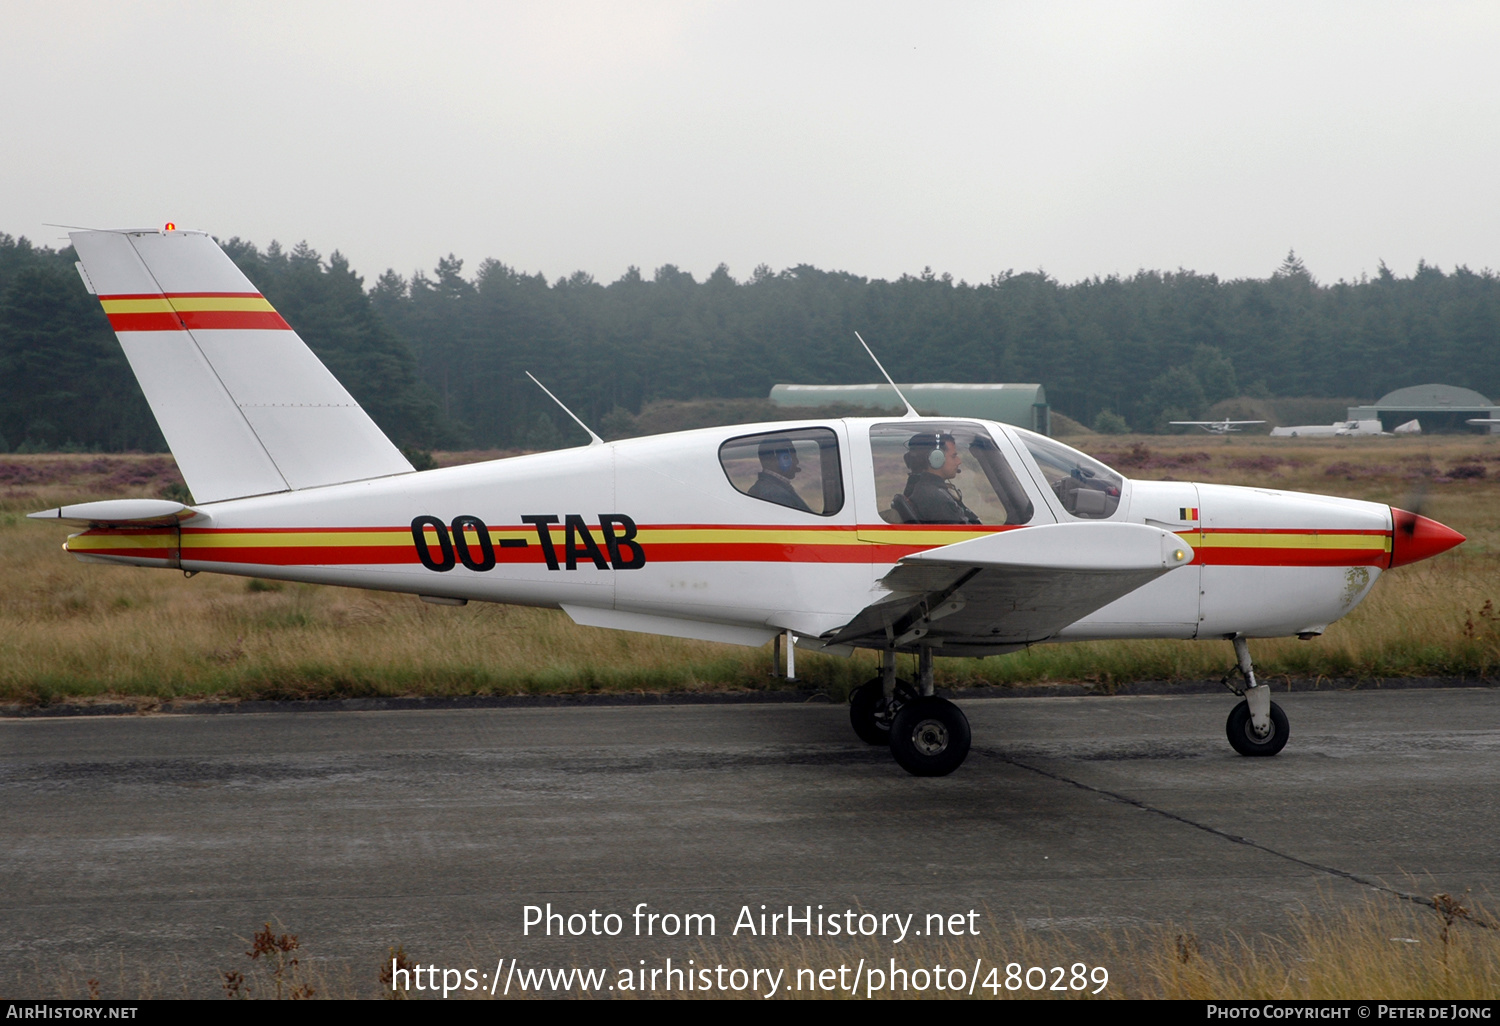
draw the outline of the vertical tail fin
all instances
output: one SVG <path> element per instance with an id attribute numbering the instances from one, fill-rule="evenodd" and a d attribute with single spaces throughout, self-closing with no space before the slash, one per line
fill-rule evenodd
<path id="1" fill-rule="evenodd" d="M 191 231 L 124 230 L 70 233 L 73 245 L 193 495 L 201 503 L 412 472 L 413 467 L 207 233 Z"/>

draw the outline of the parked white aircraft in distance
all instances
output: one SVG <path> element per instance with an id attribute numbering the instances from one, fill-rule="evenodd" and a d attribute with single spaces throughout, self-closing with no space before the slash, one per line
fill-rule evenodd
<path id="1" fill-rule="evenodd" d="M 1177 426 L 1197 426 L 1210 433 L 1217 434 L 1237 433 L 1243 426 L 1264 424 L 1265 420 L 1233 420 L 1225 419 L 1216 421 L 1172 421 L 1171 424 Z"/>
<path id="2" fill-rule="evenodd" d="M 1287 718 L 1254 675 L 1248 637 L 1315 636 L 1359 604 L 1383 571 L 1433 556 L 1463 542 L 1463 536 L 1430 519 L 1372 502 L 1210 484 L 1135 481 L 1048 437 L 994 422 L 956 417 L 820 418 L 696 430 L 417 472 L 208 235 L 168 229 L 74 232 L 84 284 L 98 295 L 196 501 L 104 500 L 31 515 L 83 527 L 64 546 L 81 560 L 407 592 L 446 605 L 481 600 L 560 608 L 579 624 L 757 646 L 788 630 L 802 647 L 844 655 L 862 647 L 881 652 L 881 672 L 853 694 L 849 716 L 860 739 L 889 746 L 900 766 L 917 775 L 945 775 L 961 765 L 970 747 L 970 727 L 960 707 L 933 694 L 933 657 L 997 655 L 1042 642 L 1128 638 L 1218 639 L 1232 642 L 1240 681 L 1225 733 L 1241 755 L 1274 756 L 1290 736 Z M 916 655 L 916 680 L 898 678 L 897 653 Z"/>
<path id="3" fill-rule="evenodd" d="M 1277 427 L 1272 429 L 1270 433 L 1271 437 L 1316 437 L 1375 436 L 1388 435 L 1382 429 L 1381 422 L 1377 419 L 1340 421 L 1327 425 L 1304 425 Z M 1415 422 L 1409 422 L 1400 427 L 1407 428 Z M 1401 433 L 1412 433 L 1408 430 Z"/>

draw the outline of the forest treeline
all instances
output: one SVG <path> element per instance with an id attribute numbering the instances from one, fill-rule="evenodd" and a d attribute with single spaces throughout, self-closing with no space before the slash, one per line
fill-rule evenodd
<path id="1" fill-rule="evenodd" d="M 1194 419 L 1219 400 L 1235 396 L 1378 396 L 1396 387 L 1435 381 L 1500 393 L 1500 279 L 1493 273 L 1422 265 L 1408 278 L 1381 271 L 1357 282 L 1319 283 L 1293 254 L 1267 279 L 1228 280 L 1181 270 L 1062 283 L 1041 272 L 1006 273 L 976 285 L 929 272 L 887 281 L 803 265 L 778 272 L 763 266 L 739 281 L 723 265 L 701 281 L 669 264 L 647 277 L 634 268 L 607 285 L 582 272 L 552 281 L 488 259 L 471 274 L 452 256 L 408 278 L 389 270 L 368 287 L 337 251 L 326 259 L 303 243 L 289 250 L 230 239 L 226 251 L 398 444 L 411 448 L 545 446 L 572 439 L 570 422 L 523 376 L 529 370 L 607 437 L 631 433 L 642 405 L 659 400 L 762 398 L 776 382 L 856 383 L 877 377 L 853 337 L 860 330 L 897 380 L 1040 382 L 1055 409 L 1083 422 L 1161 431 L 1169 419 Z M 0 234 L 0 451 L 65 448 L 160 450 L 162 440 L 96 299 L 84 292 L 69 249 L 58 251 Z"/>

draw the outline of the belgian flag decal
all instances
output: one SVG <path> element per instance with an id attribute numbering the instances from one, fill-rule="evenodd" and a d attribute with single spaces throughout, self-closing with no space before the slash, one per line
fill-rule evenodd
<path id="1" fill-rule="evenodd" d="M 1180 508 L 1179 519 L 1190 522 L 1199 520 L 1199 508 L 1195 507 L 1185 507 Z"/>

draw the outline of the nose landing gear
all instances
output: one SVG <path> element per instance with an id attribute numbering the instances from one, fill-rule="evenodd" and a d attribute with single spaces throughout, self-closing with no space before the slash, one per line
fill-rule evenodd
<path id="1" fill-rule="evenodd" d="M 1244 699 L 1230 711 L 1226 724 L 1226 737 L 1235 751 L 1244 756 L 1274 756 L 1284 748 L 1289 738 L 1289 721 L 1281 707 L 1270 700 L 1270 687 L 1257 682 L 1246 639 L 1237 635 L 1232 640 L 1238 662 L 1223 679 L 1232 692 Z M 1245 688 L 1239 688 L 1230 682 L 1236 671 L 1245 680 Z"/>

